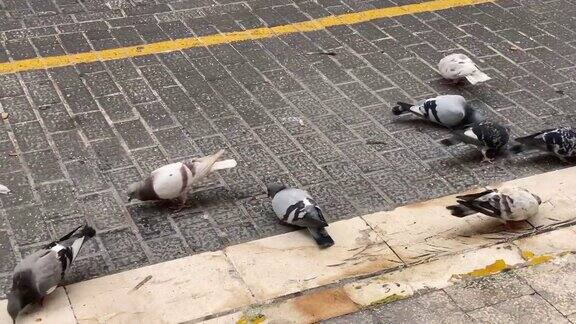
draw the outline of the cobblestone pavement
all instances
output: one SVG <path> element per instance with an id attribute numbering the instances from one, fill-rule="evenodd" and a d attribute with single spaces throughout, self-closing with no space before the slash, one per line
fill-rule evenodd
<path id="1" fill-rule="evenodd" d="M 10 187 L 12 194 L 0 196 L 0 297 L 11 279 L 9 274 L 19 258 L 84 221 L 96 227 L 99 234 L 77 261 L 69 280 L 76 281 L 293 230 L 278 223 L 265 196 L 264 184 L 275 179 L 309 189 L 325 209 L 328 220 L 334 221 L 455 192 L 476 185 L 515 178 L 564 167 L 554 159 L 530 156 L 483 166 L 479 152 L 463 146 L 444 148 L 437 141 L 447 136 L 444 130 L 406 118 L 396 119 L 389 110 L 396 100 L 415 100 L 438 94 L 461 93 L 492 118 L 511 126 L 516 135 L 555 125 L 574 124 L 576 117 L 576 0 L 501 0 L 491 3 L 397 17 L 315 31 L 118 60 L 0 75 L 0 109 L 8 115 L 0 127 L 0 183 Z M 250 0 L 239 2 L 227 0 L 0 0 L 0 62 L 74 53 L 304 21 L 314 18 L 416 2 L 408 0 Z M 192 206 L 177 214 L 155 205 L 126 202 L 125 187 L 164 163 L 214 152 L 221 147 L 240 162 L 238 168 L 215 174 L 190 199 Z M 467 53 L 494 79 L 485 85 L 452 87 L 441 84 L 434 68 L 441 56 L 456 51 Z M 377 145 L 365 145 L 366 140 L 382 141 Z"/>
<path id="2" fill-rule="evenodd" d="M 322 322 L 326 324 L 363 323 L 537 323 L 576 323 L 576 307 L 574 301 L 576 297 L 576 257 L 572 255 L 544 265 L 514 270 L 497 275 L 470 281 L 415 297 L 387 304 Z"/>

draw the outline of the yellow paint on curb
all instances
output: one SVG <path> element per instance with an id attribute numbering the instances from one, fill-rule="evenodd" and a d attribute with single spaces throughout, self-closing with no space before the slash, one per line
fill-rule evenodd
<path id="1" fill-rule="evenodd" d="M 503 259 L 498 259 L 493 263 L 483 268 L 478 269 L 474 270 L 473 271 L 468 273 L 469 276 L 476 277 L 483 277 L 495 274 L 500 272 L 504 270 L 508 267 L 506 263 Z"/>
<path id="2" fill-rule="evenodd" d="M 523 250 L 521 253 L 522 258 L 528 262 L 531 266 L 540 264 L 545 263 L 549 261 L 553 258 L 551 255 L 544 255 L 546 254 L 536 256 L 533 252 L 527 250 Z"/>
<path id="3" fill-rule="evenodd" d="M 376 9 L 327 17 L 280 26 L 259 28 L 242 31 L 225 33 L 200 37 L 193 37 L 120 48 L 74 54 L 48 57 L 37 58 L 0 63 L 0 74 L 58 67 L 76 64 L 127 58 L 152 54 L 181 50 L 189 48 L 258 39 L 300 32 L 314 31 L 334 26 L 356 24 L 377 19 L 446 9 L 490 2 L 494 0 L 434 0 L 420 3 Z"/>

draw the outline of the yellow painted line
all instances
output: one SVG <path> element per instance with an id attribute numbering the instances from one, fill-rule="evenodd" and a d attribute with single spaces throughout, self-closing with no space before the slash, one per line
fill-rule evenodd
<path id="1" fill-rule="evenodd" d="M 265 38 L 299 32 L 315 31 L 334 26 L 355 24 L 382 18 L 393 17 L 409 14 L 428 12 L 489 2 L 494 0 L 433 0 L 414 4 L 376 9 L 321 18 L 308 21 L 273 27 L 258 28 L 242 31 L 225 33 L 200 37 L 192 37 L 174 40 L 158 42 L 149 44 L 75 54 L 37 58 L 0 63 L 0 74 L 65 66 L 76 64 L 127 58 L 152 54 L 175 51 L 189 48 Z"/>

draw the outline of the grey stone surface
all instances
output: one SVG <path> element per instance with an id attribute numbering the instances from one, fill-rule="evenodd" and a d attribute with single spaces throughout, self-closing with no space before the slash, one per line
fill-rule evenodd
<path id="1" fill-rule="evenodd" d="M 507 272 L 500 274 L 487 277 L 477 280 L 473 280 L 444 289 L 459 307 L 466 311 L 469 311 L 488 306 L 533 293 L 535 291 L 516 274 L 511 272 Z"/>
<path id="2" fill-rule="evenodd" d="M 572 255 L 560 264 L 552 263 L 546 264 L 536 267 L 522 269 L 517 273 L 521 277 L 544 298 L 553 305 L 560 312 L 564 315 L 568 315 L 576 313 L 576 256 Z"/>
<path id="3" fill-rule="evenodd" d="M 475 320 L 481 323 L 533 323 L 537 322 L 554 323 L 570 323 L 567 319 L 545 300 L 537 294 L 532 294 L 508 300 L 498 304 L 470 312 L 469 315 Z"/>
<path id="4" fill-rule="evenodd" d="M 448 135 L 446 130 L 408 118 L 395 118 L 389 108 L 397 101 L 412 101 L 437 94 L 460 93 L 520 136 L 547 127 L 572 124 L 576 121 L 576 45 L 574 0 L 543 2 L 524 0 L 498 2 L 384 19 L 353 25 L 153 55 L 9 74 L 0 76 L 0 111 L 9 113 L 9 118 L 0 123 L 0 182 L 13 191 L 0 199 L 0 245 L 11 244 L 0 263 L 9 268 L 25 253 L 55 237 L 58 223 L 87 222 L 98 229 L 97 249 L 81 257 L 68 280 L 75 281 L 294 230 L 278 224 L 265 197 L 266 182 L 281 181 L 307 188 L 323 205 L 330 222 L 452 193 L 474 186 L 548 171 L 565 166 L 554 159 L 531 154 L 485 166 L 479 165 L 480 153 L 465 146 L 446 148 L 437 143 Z M 3 1 L 0 22 L 0 62 L 28 58 L 138 45 L 162 40 L 243 30 L 415 2 L 411 1 L 304 1 L 282 0 L 213 1 L 151 0 L 101 1 L 22 0 Z M 126 202 L 125 187 L 162 164 L 214 152 L 222 147 L 240 163 L 237 169 L 216 173 L 191 195 L 190 207 L 177 215 L 157 205 Z M 452 87 L 441 84 L 435 70 L 438 59 L 454 49 L 466 53 L 494 78 L 485 85 Z M 0 268 L 0 295 L 9 279 L 9 269 Z M 381 142 L 376 145 L 364 144 L 367 139 Z"/>
<path id="5" fill-rule="evenodd" d="M 387 304 L 381 307 L 377 307 L 373 311 L 374 316 L 382 323 L 468 323 L 472 320 L 468 315 L 458 308 L 458 307 L 449 297 L 444 291 L 436 291 L 424 295 Z"/>

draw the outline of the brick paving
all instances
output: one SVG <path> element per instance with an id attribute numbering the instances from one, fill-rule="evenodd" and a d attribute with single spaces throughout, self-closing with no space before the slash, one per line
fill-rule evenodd
<path id="1" fill-rule="evenodd" d="M 442 129 L 407 118 L 397 118 L 390 113 L 391 105 L 399 100 L 415 100 L 439 94 L 462 94 L 494 119 L 510 126 L 516 136 L 546 127 L 576 124 L 576 0 L 502 0 L 491 3 L 398 17 L 310 32 L 139 57 L 4 75 L 0 75 L 0 109 L 10 115 L 0 126 L 0 183 L 9 187 L 13 194 L 0 197 L 0 298 L 10 281 L 10 272 L 19 258 L 78 224 L 86 221 L 98 230 L 98 237 L 83 252 L 68 280 L 76 281 L 209 250 L 293 230 L 278 223 L 265 196 L 265 183 L 277 180 L 307 188 L 325 208 L 328 220 L 334 221 L 455 192 L 476 185 L 526 176 L 563 167 L 556 159 L 533 155 L 487 165 L 480 164 L 480 152 L 464 146 L 445 148 L 437 143 L 448 134 Z M 217 1 L 209 0 L 0 0 L 0 62 L 105 49 L 303 21 L 325 16 L 417 2 L 409 0 L 320 0 L 316 1 L 278 0 Z M 125 187 L 164 163 L 212 153 L 221 148 L 240 163 L 237 168 L 213 175 L 193 195 L 190 208 L 176 214 L 161 206 L 127 202 Z M 483 85 L 452 87 L 441 84 L 434 68 L 441 57 L 454 51 L 465 52 L 494 79 Z M 381 141 L 379 145 L 365 145 L 366 140 Z"/>

